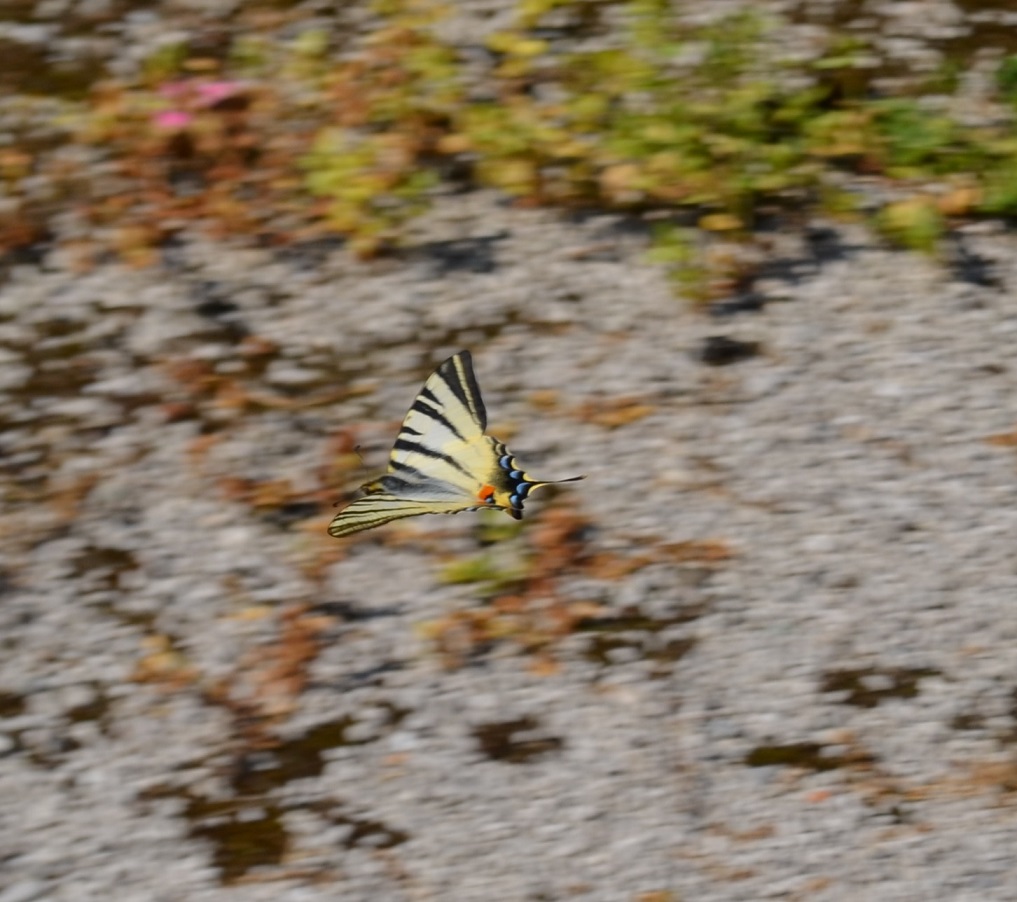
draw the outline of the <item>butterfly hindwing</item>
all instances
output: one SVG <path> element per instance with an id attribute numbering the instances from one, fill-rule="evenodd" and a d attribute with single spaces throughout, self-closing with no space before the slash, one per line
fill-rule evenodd
<path id="1" fill-rule="evenodd" d="M 337 538 L 386 524 L 395 520 L 427 513 L 454 513 L 464 509 L 460 504 L 431 501 L 418 501 L 408 500 L 383 491 L 369 494 L 351 503 L 332 520 L 328 530 L 330 535 Z"/>

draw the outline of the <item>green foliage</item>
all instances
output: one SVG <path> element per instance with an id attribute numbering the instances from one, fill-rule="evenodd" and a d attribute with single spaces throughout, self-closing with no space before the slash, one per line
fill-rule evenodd
<path id="1" fill-rule="evenodd" d="M 555 58 L 553 66 L 540 58 L 546 53 L 519 33 L 498 35 L 495 47 L 516 61 L 497 101 L 460 110 L 453 123 L 479 158 L 475 172 L 478 181 L 538 202 L 575 202 L 622 208 L 677 205 L 719 209 L 747 217 L 760 197 L 777 195 L 813 181 L 799 127 L 818 98 L 809 92 L 783 93 L 767 81 L 747 79 L 746 74 L 756 62 L 761 25 L 757 17 L 743 13 L 701 30 L 682 34 L 663 0 L 630 0 L 625 6 L 629 22 L 629 41 L 623 48 L 578 52 Z M 672 62 L 687 47 L 690 62 L 678 67 Z M 505 63 L 495 75 L 505 78 Z M 515 84 L 528 77 L 529 85 Z"/>
<path id="2" fill-rule="evenodd" d="M 714 80 L 729 80 L 743 75 L 759 61 L 759 43 L 764 34 L 763 20 L 749 8 L 726 17 L 718 23 L 705 29 L 701 36 L 708 43 L 708 51 L 702 65 L 702 75 Z"/>
<path id="3" fill-rule="evenodd" d="M 459 69 L 454 53 L 435 39 L 428 28 L 434 16 L 428 6 L 405 0 L 387 0 L 378 6 L 390 19 L 365 45 L 330 75 L 328 87 L 336 101 L 336 122 L 322 129 L 300 163 L 309 193 L 324 200 L 325 218 L 331 228 L 350 237 L 352 248 L 362 256 L 370 256 L 397 242 L 402 223 L 426 209 L 430 191 L 439 179 L 435 170 L 424 164 L 424 159 L 437 153 L 436 141 L 448 134 L 447 119 L 463 101 Z M 303 49 L 304 56 L 316 59 L 321 49 L 317 43 Z"/>
<path id="4" fill-rule="evenodd" d="M 1005 57 L 997 71 L 997 85 L 1003 98 L 1012 104 L 1017 105 L 1017 53 Z"/>
<path id="5" fill-rule="evenodd" d="M 146 78 L 150 84 L 157 84 L 171 80 L 179 75 L 187 58 L 187 47 L 182 43 L 166 43 L 161 46 L 144 60 L 143 69 Z"/>
<path id="6" fill-rule="evenodd" d="M 233 112 L 210 103 L 193 111 L 192 123 L 175 134 L 152 126 L 168 83 L 195 78 L 184 45 L 166 45 L 146 62 L 144 85 L 95 99 L 90 132 L 107 136 L 129 171 L 143 171 L 150 182 L 182 165 L 209 171 L 213 202 L 198 204 L 146 183 L 138 196 L 171 198 L 153 219 L 191 215 L 259 228 L 264 214 L 244 215 L 243 192 L 231 192 L 230 184 L 264 185 L 272 196 L 297 195 L 287 211 L 313 209 L 319 224 L 347 236 L 356 252 L 369 257 L 397 244 L 406 221 L 425 210 L 433 194 L 453 172 L 461 184 L 497 188 L 524 203 L 660 213 L 674 221 L 698 222 L 703 231 L 746 234 L 760 210 L 785 206 L 855 214 L 857 205 L 842 175 L 862 174 L 910 184 L 933 181 L 970 184 L 973 199 L 966 208 L 994 214 L 1017 215 L 1017 137 L 1011 124 L 971 130 L 921 98 L 868 99 L 872 50 L 853 34 L 832 40 L 823 58 L 805 65 L 773 58 L 772 23 L 750 10 L 691 27 L 675 14 L 671 0 L 518 0 L 514 24 L 488 37 L 491 62 L 465 57 L 435 29 L 444 11 L 439 0 L 373 0 L 376 27 L 332 55 L 330 34 L 312 28 L 280 46 L 249 32 L 234 42 L 224 66 L 264 84 L 243 86 Z M 652 258 L 666 265 L 679 291 L 695 297 L 706 296 L 712 276 L 695 232 L 667 225 L 654 233 Z M 930 249 L 945 227 L 941 210 L 925 199 L 893 203 L 875 217 L 876 227 L 906 247 Z M 610 49 L 587 49 L 588 43 L 546 40 L 549 28 L 596 31 L 608 20 L 625 23 Z M 996 71 L 1000 99 L 1017 108 L 1017 55 L 1009 56 Z M 934 75 L 942 91 L 957 80 L 955 64 Z M 261 160 L 273 161 L 269 180 L 243 170 Z M 130 155 L 159 165 L 132 166 Z"/>
<path id="7" fill-rule="evenodd" d="M 459 585 L 466 584 L 483 584 L 485 591 L 502 591 L 526 576 L 521 568 L 507 567 L 495 560 L 494 554 L 481 554 L 455 561 L 445 566 L 439 575 L 440 581 L 447 584 Z"/>
<path id="8" fill-rule="evenodd" d="M 381 134 L 362 134 L 350 129 L 330 128 L 319 133 L 310 151 L 300 163 L 306 172 L 306 186 L 312 195 L 326 199 L 325 216 L 333 229 L 350 237 L 353 250 L 364 256 L 370 256 L 397 238 L 399 225 L 426 208 L 426 195 L 436 179 L 432 172 L 412 167 L 412 152 L 399 144 L 399 135 Z"/>
<path id="9" fill-rule="evenodd" d="M 524 529 L 524 521 L 519 521 L 506 517 L 499 512 L 491 512 L 486 514 L 482 511 L 476 522 L 476 539 L 482 545 L 496 545 L 506 543 L 520 535 Z"/>
<path id="10" fill-rule="evenodd" d="M 935 204 L 927 198 L 912 198 L 893 203 L 884 207 L 877 218 L 877 224 L 884 235 L 899 245 L 914 250 L 930 253 L 935 250 L 944 228 L 943 218 Z"/>
<path id="11" fill-rule="evenodd" d="M 230 47 L 229 60 L 231 66 L 242 72 L 255 73 L 262 69 L 266 64 L 271 55 L 269 46 L 266 40 L 257 34 L 246 34 L 237 37 Z"/>
<path id="12" fill-rule="evenodd" d="M 518 540 L 524 529 L 523 523 L 506 517 L 501 512 L 481 512 L 476 522 L 476 538 L 486 550 L 473 556 L 455 560 L 445 566 L 440 573 L 440 580 L 449 584 L 480 584 L 482 593 L 502 592 L 510 589 L 527 578 L 532 567 L 532 560 Z"/>
<path id="13" fill-rule="evenodd" d="M 524 29 L 532 29 L 549 13 L 558 8 L 574 6 L 576 0 L 520 0 L 517 6 L 517 17 L 520 27 Z"/>
<path id="14" fill-rule="evenodd" d="M 985 195 L 982 205 L 984 212 L 1000 215 L 1013 216 L 1017 213 L 1017 140 L 1011 148 L 1011 153 L 1002 158 L 987 175 L 985 181 Z"/>
<path id="15" fill-rule="evenodd" d="M 682 228 L 669 224 L 663 224 L 654 229 L 651 249 L 646 255 L 648 262 L 664 265 L 679 295 L 695 301 L 705 301 L 709 299 L 709 283 L 710 271 L 698 246 L 696 229 Z"/>
<path id="16" fill-rule="evenodd" d="M 863 39 L 856 35 L 841 35 L 835 37 L 823 56 L 812 63 L 813 68 L 819 70 L 858 69 L 863 65 L 866 56 L 870 51 Z"/>
<path id="17" fill-rule="evenodd" d="M 481 583 L 495 580 L 498 576 L 499 572 L 493 565 L 492 561 L 485 555 L 481 555 L 454 561 L 442 569 L 440 576 L 440 582 L 455 585 Z"/>
<path id="18" fill-rule="evenodd" d="M 905 178 L 968 171 L 983 164 L 984 156 L 968 137 L 957 123 L 945 116 L 922 108 L 912 100 L 897 100 L 875 104 L 872 125 L 880 141 L 887 172 L 894 177 Z"/>

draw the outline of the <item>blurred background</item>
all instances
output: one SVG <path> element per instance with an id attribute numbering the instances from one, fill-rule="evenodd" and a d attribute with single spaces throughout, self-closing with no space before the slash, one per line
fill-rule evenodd
<path id="1" fill-rule="evenodd" d="M 1017 569 L 1014 564 L 1017 283 L 1017 10 L 990 0 L 463 0 L 247 2 L 0 1 L 0 902 L 43 900 L 815 900 L 1009 900 L 1017 897 Z M 498 512 L 415 518 L 335 541 L 327 523 L 384 464 L 404 413 L 433 367 L 460 349 L 471 350 L 492 428 L 534 475 L 588 480 L 536 495 L 519 523 Z"/>

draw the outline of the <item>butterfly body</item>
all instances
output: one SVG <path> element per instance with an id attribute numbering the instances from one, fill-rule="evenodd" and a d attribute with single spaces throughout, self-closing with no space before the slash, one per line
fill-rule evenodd
<path id="1" fill-rule="evenodd" d="M 490 508 L 504 510 L 516 519 L 521 519 L 524 502 L 532 491 L 550 482 L 533 479 L 521 469 L 503 443 L 485 433 L 487 417 L 468 351 L 463 351 L 443 362 L 427 381 L 406 416 L 392 450 L 386 474 L 361 486 L 364 495 L 335 516 L 328 529 L 330 536 L 341 537 L 401 518 L 427 513 L 447 513 Z"/>

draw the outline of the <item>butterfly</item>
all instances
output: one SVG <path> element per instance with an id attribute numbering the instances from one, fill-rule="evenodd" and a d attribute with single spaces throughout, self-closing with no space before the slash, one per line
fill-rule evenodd
<path id="1" fill-rule="evenodd" d="M 404 419 L 390 455 L 386 474 L 361 486 L 364 495 L 340 511 L 329 524 L 328 533 L 334 537 L 342 537 L 407 517 L 429 513 L 450 513 L 491 508 L 503 510 L 516 519 L 521 519 L 524 502 L 532 491 L 553 482 L 537 480 L 522 471 L 504 444 L 486 433 L 487 416 L 469 351 L 464 350 L 445 360 L 427 380 Z M 579 476 L 555 482 L 571 482 L 585 477 Z"/>

